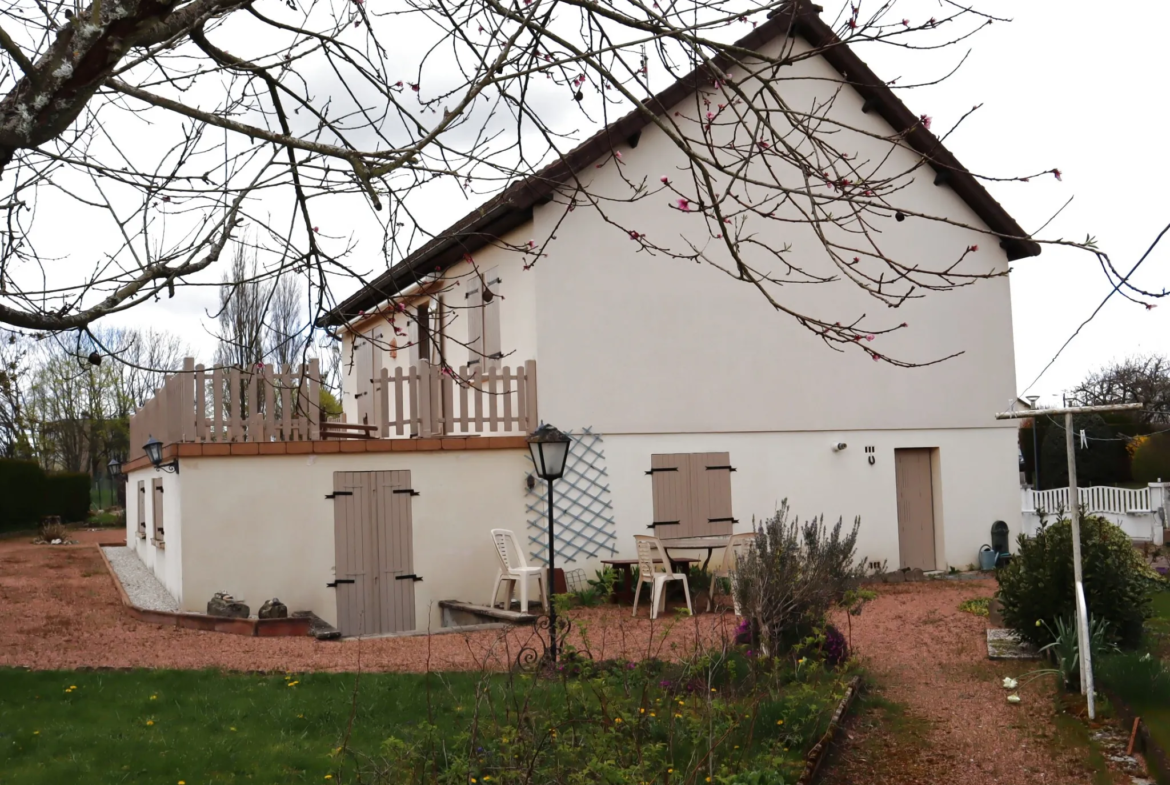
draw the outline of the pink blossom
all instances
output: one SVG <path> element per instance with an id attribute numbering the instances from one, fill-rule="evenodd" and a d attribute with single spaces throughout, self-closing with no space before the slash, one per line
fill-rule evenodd
<path id="1" fill-rule="evenodd" d="M 920 116 L 920 120 L 923 126 L 926 130 L 930 130 L 932 121 L 932 118 L 926 114 Z"/>
<path id="2" fill-rule="evenodd" d="M 1058 169 L 1054 169 L 1050 171 L 1055 176 L 1058 181 L 1062 180 L 1062 171 Z"/>
<path id="3" fill-rule="evenodd" d="M 855 17 L 851 17 L 848 21 L 848 27 L 851 29 L 857 29 L 857 21 Z"/>
<path id="4" fill-rule="evenodd" d="M 1156 304 L 1150 303 L 1146 303 L 1144 307 L 1148 310 L 1153 310 L 1156 306 L 1157 308 Z"/>
<path id="5" fill-rule="evenodd" d="M 766 150 L 770 148 L 770 143 L 765 140 L 761 140 L 757 143 L 761 150 Z"/>
<path id="6" fill-rule="evenodd" d="M 660 177 L 660 181 L 664 184 L 669 184 L 669 181 L 670 183 L 669 177 L 664 175 Z"/>
<path id="7" fill-rule="evenodd" d="M 872 334 L 867 334 L 865 337 L 866 340 L 872 342 L 875 338 L 876 337 Z"/>
<path id="8" fill-rule="evenodd" d="M 706 115 L 706 119 L 709 121 L 713 121 L 713 120 L 715 116 L 712 112 L 707 112 Z"/>
<path id="9" fill-rule="evenodd" d="M 684 211 L 689 211 L 690 207 L 689 202 L 686 198 L 679 198 L 676 203 L 679 210 Z"/>
<path id="10" fill-rule="evenodd" d="M 530 239 L 527 244 L 528 248 L 532 249 L 536 247 L 536 243 L 534 239 Z"/>
<path id="11" fill-rule="evenodd" d="M 880 358 L 878 354 L 876 353 L 871 353 L 871 356 L 874 361 L 878 361 Z"/>
<path id="12" fill-rule="evenodd" d="M 638 232 L 634 230 L 630 230 L 628 233 L 631 240 L 639 240 L 641 236 Z"/>
<path id="13" fill-rule="evenodd" d="M 980 249 L 979 248 L 977 244 L 975 245 L 971 245 L 968 250 L 971 252 L 976 252 Z"/>
<path id="14" fill-rule="evenodd" d="M 902 322 L 900 326 L 901 328 L 905 328 L 909 326 L 908 325 L 906 322 Z"/>
<path id="15" fill-rule="evenodd" d="M 903 18 L 902 23 L 904 27 L 908 27 L 909 25 L 909 21 L 908 19 L 904 19 Z"/>
<path id="16" fill-rule="evenodd" d="M 419 92 L 420 88 L 420 85 L 416 83 L 409 83 L 410 88 L 415 92 Z"/>
<path id="17" fill-rule="evenodd" d="M 318 226 L 314 226 L 313 228 L 313 232 L 315 233 L 319 233 L 319 228 Z"/>
<path id="18" fill-rule="evenodd" d="M 621 159 L 622 161 L 622 154 L 619 150 L 614 152 L 614 157 L 620 161 Z"/>

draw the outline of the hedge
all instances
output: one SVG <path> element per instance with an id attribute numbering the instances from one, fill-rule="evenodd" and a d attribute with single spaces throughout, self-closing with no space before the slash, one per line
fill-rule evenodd
<path id="1" fill-rule="evenodd" d="M 45 515 L 58 515 L 66 522 L 84 521 L 88 517 L 90 476 L 82 473 L 47 473 L 34 461 L 0 458 L 0 531 L 35 527 Z"/>
<path id="2" fill-rule="evenodd" d="M 42 515 L 58 515 L 65 522 L 75 522 L 87 520 L 90 504 L 91 477 L 85 473 L 49 473 L 45 478 L 45 492 L 43 498 Z"/>

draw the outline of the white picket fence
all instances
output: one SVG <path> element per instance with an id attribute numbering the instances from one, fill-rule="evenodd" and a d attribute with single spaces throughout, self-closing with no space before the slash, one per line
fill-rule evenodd
<path id="1" fill-rule="evenodd" d="M 1170 483 L 1152 483 L 1144 488 L 1131 489 L 1107 486 L 1078 488 L 1078 499 L 1083 513 L 1105 517 L 1119 525 L 1134 540 L 1162 543 L 1165 528 L 1170 518 Z M 1058 514 L 1066 514 L 1070 507 L 1069 487 L 1039 491 L 1026 488 L 1022 489 L 1022 515 L 1023 531 L 1030 535 L 1036 531 L 1042 511 L 1050 520 L 1055 520 Z"/>

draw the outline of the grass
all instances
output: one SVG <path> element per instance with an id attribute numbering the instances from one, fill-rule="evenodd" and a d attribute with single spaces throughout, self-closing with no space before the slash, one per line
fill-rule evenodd
<path id="1" fill-rule="evenodd" d="M 478 674 L 362 674 L 355 699 L 355 674 L 248 675 L 206 671 L 33 671 L 0 668 L 0 785 L 121 784 L 336 783 L 353 781 L 355 768 L 378 777 L 362 777 L 361 782 L 404 783 L 394 757 L 416 761 L 424 739 L 439 739 L 448 770 L 442 780 L 466 782 L 459 771 L 497 764 L 492 780 L 504 781 L 510 756 L 524 740 L 560 762 L 587 753 L 577 770 L 593 769 L 595 753 L 608 765 L 628 752 L 630 739 L 656 745 L 660 766 L 694 767 L 708 721 L 729 722 L 721 766 L 799 768 L 804 752 L 824 731 L 845 677 L 821 671 L 775 693 L 736 696 L 729 669 L 716 681 L 678 692 L 684 681 L 665 688 L 660 675 L 648 675 L 631 691 L 627 667 L 619 664 L 597 678 L 562 681 L 493 675 L 483 682 Z M 578 743 L 549 747 L 545 735 L 557 727 Z M 537 728 L 536 736 L 517 727 L 515 716 L 522 704 L 525 729 Z M 473 721 L 479 757 L 467 755 Z"/>
<path id="2" fill-rule="evenodd" d="M 354 683 L 353 674 L 228 675 L 213 671 L 35 672 L 0 669 L 0 783 L 25 785 L 57 783 L 238 783 L 320 783 L 338 767 L 330 752 L 339 746 L 349 723 Z M 354 720 L 350 746 L 373 753 L 394 728 L 410 726 L 428 719 L 428 682 L 425 676 L 406 674 L 363 675 Z M 465 723 L 476 678 L 474 674 L 451 674 L 429 680 L 435 725 L 450 732 Z"/>
<path id="3" fill-rule="evenodd" d="M 989 616 L 989 605 L 990 599 L 984 597 L 965 600 L 959 604 L 959 610 L 965 612 L 975 615 L 985 617 Z"/>

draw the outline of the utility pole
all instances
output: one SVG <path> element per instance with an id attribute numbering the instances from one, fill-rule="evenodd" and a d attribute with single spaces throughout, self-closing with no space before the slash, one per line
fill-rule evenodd
<path id="1" fill-rule="evenodd" d="M 1014 411 L 995 414 L 996 419 L 1012 419 L 1033 418 L 1033 429 L 1035 425 L 1034 418 L 1039 415 L 1064 415 L 1064 421 L 1069 481 L 1069 501 L 1074 569 L 1074 583 L 1082 695 L 1086 695 L 1089 719 L 1095 719 L 1095 702 L 1091 656 L 1088 613 L 1083 584 L 1080 530 L 1080 508 L 1077 482 L 1073 430 L 1074 414 L 1140 410 L 1144 405 L 1140 403 L 1077 407 L 1066 407 L 1036 411 Z"/>
<path id="2" fill-rule="evenodd" d="M 1034 490 L 1040 490 L 1040 470 L 1038 448 L 1038 444 L 1037 423 L 1033 417 L 1032 427 L 1034 455 L 1033 472 L 1033 486 Z M 1027 398 L 1033 411 L 1036 409 L 1036 404 L 1039 398 L 1039 395 L 1029 395 Z"/>

